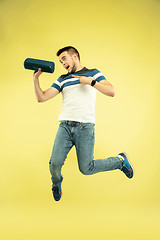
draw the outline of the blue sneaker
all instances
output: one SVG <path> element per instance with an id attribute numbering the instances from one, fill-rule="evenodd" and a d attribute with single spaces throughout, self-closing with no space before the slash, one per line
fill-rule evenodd
<path id="1" fill-rule="evenodd" d="M 59 186 L 54 184 L 52 186 L 52 191 L 55 201 L 59 201 L 61 198 L 62 194 L 61 183 Z M 63 181 L 63 178 L 62 179 Z M 62 184 L 62 181 L 61 182 Z"/>
<path id="2" fill-rule="evenodd" d="M 134 171 L 132 166 L 130 162 L 129 161 L 128 157 L 127 157 L 126 153 L 122 152 L 124 153 L 120 153 L 118 156 L 122 162 L 122 167 L 121 171 L 123 171 L 128 178 L 132 178 L 134 174 Z"/>

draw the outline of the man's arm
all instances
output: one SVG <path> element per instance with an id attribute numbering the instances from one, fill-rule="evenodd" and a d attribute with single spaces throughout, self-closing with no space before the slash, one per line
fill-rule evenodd
<path id="1" fill-rule="evenodd" d="M 95 86 L 94 84 L 94 88 L 95 88 L 102 93 L 108 96 L 114 97 L 115 95 L 115 91 L 113 85 L 106 80 L 101 80 L 100 82 L 96 82 Z"/>
<path id="2" fill-rule="evenodd" d="M 96 81 L 96 85 L 95 83 L 94 88 L 95 88 L 102 93 L 108 96 L 114 97 L 115 95 L 115 91 L 113 85 L 106 80 L 101 80 L 100 82 Z M 78 78 L 79 78 L 79 79 L 82 85 L 83 84 L 87 84 L 91 85 L 91 83 L 93 79 L 89 77 L 82 76 L 72 75 L 73 77 Z"/>
<path id="3" fill-rule="evenodd" d="M 42 73 L 40 68 L 38 71 L 39 72 L 34 72 L 33 75 L 33 84 L 36 97 L 38 102 L 44 102 L 56 96 L 57 94 L 58 96 L 59 91 L 55 88 L 54 87 L 50 87 L 50 88 L 44 91 L 42 91 L 42 89 L 40 87 L 39 81 L 39 77 Z"/>

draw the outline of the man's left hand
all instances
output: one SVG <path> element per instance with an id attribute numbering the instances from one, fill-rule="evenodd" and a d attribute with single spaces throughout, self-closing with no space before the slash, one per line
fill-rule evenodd
<path id="1" fill-rule="evenodd" d="M 80 83 L 83 84 L 87 84 L 91 85 L 91 83 L 93 79 L 89 77 L 82 76 L 72 75 L 72 77 L 79 78 Z"/>

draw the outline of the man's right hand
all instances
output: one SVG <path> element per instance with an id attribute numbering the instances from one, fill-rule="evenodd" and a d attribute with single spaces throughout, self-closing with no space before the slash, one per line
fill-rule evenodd
<path id="1" fill-rule="evenodd" d="M 56 96 L 57 94 L 58 96 L 59 91 L 55 88 L 54 87 L 50 87 L 50 88 L 44 91 L 40 88 L 39 80 L 39 76 L 44 72 L 41 72 L 41 68 L 39 68 L 38 71 L 34 71 L 33 76 L 33 84 L 35 92 L 36 97 L 38 102 L 44 102 Z"/>
<path id="2" fill-rule="evenodd" d="M 40 78 L 38 77 L 44 72 L 41 72 L 41 68 L 39 68 L 38 71 L 34 71 L 33 76 L 33 80 Z"/>

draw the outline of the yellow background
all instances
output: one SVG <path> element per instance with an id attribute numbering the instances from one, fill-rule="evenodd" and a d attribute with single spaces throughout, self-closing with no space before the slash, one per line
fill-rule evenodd
<path id="1" fill-rule="evenodd" d="M 19 240 L 24 239 L 60 239 L 132 239 L 160 239 L 160 194 L 159 185 L 160 181 L 159 170 L 160 166 L 159 137 L 159 96 L 160 14 L 160 0 L 116 0 L 74 1 L 0 0 L 0 110 L 1 114 L 0 135 L 0 197 L 0 238 L 4 240 L 13 239 Z M 119 170 L 90 176 L 83 176 L 78 170 L 75 150 L 71 149 L 63 169 L 63 196 L 61 202 L 55 202 L 52 197 L 50 176 L 48 164 L 55 136 L 58 126 L 58 119 L 61 109 L 61 95 L 43 104 L 37 104 L 33 89 L 32 78 L 32 72 L 24 69 L 23 62 L 28 57 L 54 61 L 57 68 L 53 74 L 43 74 L 40 80 L 42 89 L 48 88 L 65 71 L 59 63 L 56 54 L 57 50 L 67 45 L 74 45 L 81 53 L 82 65 L 91 68 L 98 68 L 115 87 L 116 95 L 113 99 L 98 93 L 96 105 L 96 133 L 95 158 L 103 158 L 116 155 L 122 151 L 126 151 L 135 169 L 135 177 L 129 181 Z"/>

